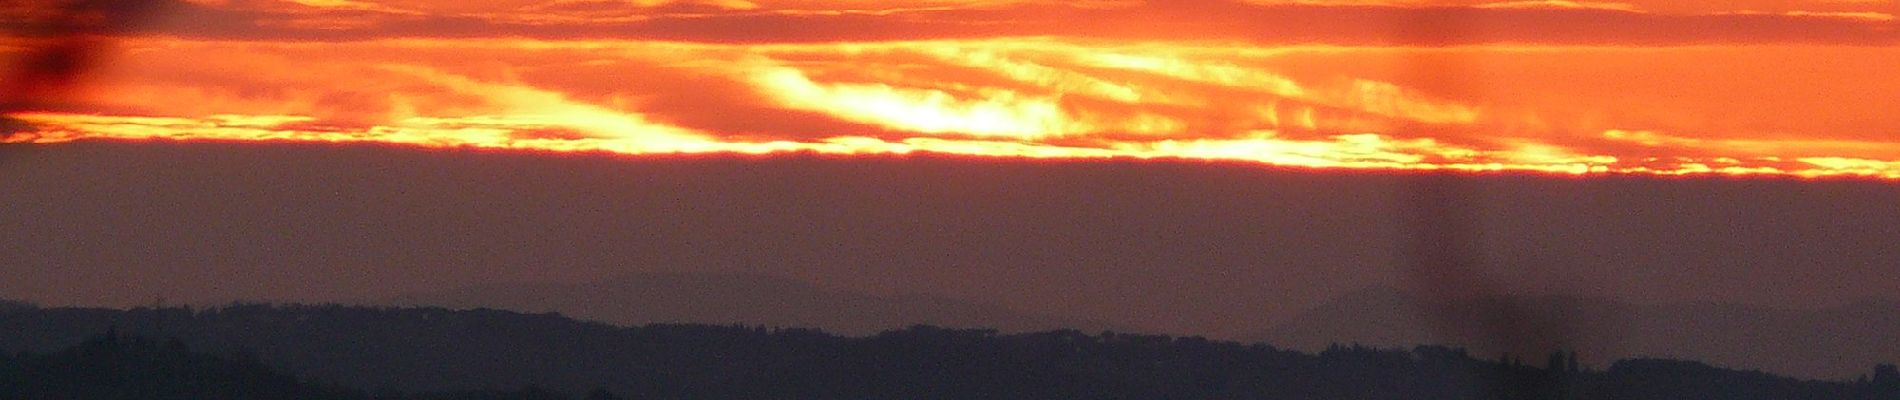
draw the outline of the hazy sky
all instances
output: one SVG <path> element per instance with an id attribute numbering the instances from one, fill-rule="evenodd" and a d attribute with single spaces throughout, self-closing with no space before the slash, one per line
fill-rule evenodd
<path id="1" fill-rule="evenodd" d="M 61 9 L 48 1 L 0 10 L 0 110 L 14 120 L 0 157 L 0 294 L 58 303 L 137 304 L 158 296 L 195 300 L 243 298 L 344 299 L 491 281 L 589 279 L 635 270 L 763 272 L 876 293 L 924 292 L 991 301 L 1025 310 L 1133 322 L 1160 332 L 1240 334 L 1340 293 L 1372 285 L 1403 284 L 1422 229 L 1418 176 L 1393 169 L 1484 170 L 1454 181 L 1443 209 L 1465 213 L 1473 272 L 1509 292 L 1583 292 L 1634 301 L 1729 301 L 1791 306 L 1838 304 L 1900 292 L 1892 249 L 1900 249 L 1900 112 L 1900 23 L 1895 2 L 1850 0 L 1654 1 L 918 1 L 159 0 L 141 8 Z"/>
<path id="2" fill-rule="evenodd" d="M 769 274 L 875 294 L 926 293 L 998 304 L 1024 311 L 1097 319 L 1156 332 L 1243 336 L 1328 299 L 1372 286 L 1413 287 L 1407 248 L 1415 231 L 1418 175 L 1383 173 L 1329 173 L 1195 162 L 1043 161 L 888 157 L 581 156 L 489 151 L 417 151 L 400 147 L 315 145 L 82 143 L 0 149 L 0 275 L 0 295 L 59 304 L 146 305 L 160 296 L 174 303 L 260 299 L 318 301 L 374 298 L 509 281 L 582 281 L 648 271 Z M 1688 178 L 1561 178 L 1502 174 L 1462 179 L 1455 204 L 1470 211 L 1471 280 L 1502 293 L 1563 293 L 1643 303 L 1730 302 L 1786 307 L 1820 307 L 1873 299 L 1899 300 L 1900 187 L 1887 182 Z"/>

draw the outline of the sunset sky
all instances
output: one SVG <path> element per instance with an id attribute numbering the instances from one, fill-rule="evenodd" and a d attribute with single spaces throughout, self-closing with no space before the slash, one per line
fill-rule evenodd
<path id="1" fill-rule="evenodd" d="M 597 281 L 636 272 L 762 274 L 880 296 L 939 296 L 1156 332 L 1243 338 L 1332 299 L 1374 287 L 1444 287 L 1474 293 L 1581 295 L 1645 304 L 1709 302 L 1814 308 L 1899 300 L 1900 184 L 1900 4 L 1865 0 L 1626 1 L 1184 0 L 1177 1 L 909 0 L 629 0 L 92 0 L 0 8 L 0 247 L 0 297 L 63 305 L 215 304 L 232 300 L 355 301 L 488 284 Z"/>
<path id="2" fill-rule="evenodd" d="M 140 7 L 65 7 L 49 2 L 0 10 L 0 105 L 20 124 L 3 138 L 10 142 L 53 143 L 92 139 L 360 142 L 627 153 L 934 153 L 1065 158 L 1175 158 L 1253 161 L 1290 166 L 1546 171 L 1559 173 L 1756 174 L 1900 178 L 1900 75 L 1890 71 L 1900 63 L 1900 4 L 1878 0 L 1629 1 L 1323 0 L 1042 1 L 1038 0 L 616 0 L 159 0 Z M 40 53 L 87 45 L 90 69 L 71 77 L 34 71 Z"/>

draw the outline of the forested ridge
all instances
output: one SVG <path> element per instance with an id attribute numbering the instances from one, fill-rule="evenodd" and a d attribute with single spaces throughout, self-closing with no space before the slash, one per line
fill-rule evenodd
<path id="1" fill-rule="evenodd" d="M 1900 399 L 1900 373 L 1891 365 L 1878 366 L 1867 376 L 1853 381 L 1812 381 L 1710 366 L 1691 361 L 1635 359 L 1598 367 L 1579 363 L 1575 354 L 1476 355 L 1452 348 L 1381 349 L 1344 345 L 1316 353 L 1289 351 L 1263 343 L 1245 344 L 1196 338 L 1066 330 L 1023 334 L 920 326 L 863 337 L 840 336 L 807 329 L 748 326 L 666 325 L 623 327 L 577 321 L 553 314 L 523 314 L 504 311 L 285 305 L 238 305 L 200 310 L 173 308 L 127 310 L 52 308 L 16 305 L 0 308 L 0 394 L 21 399 L 331 399 L 408 398 L 476 399 L 613 397 L 635 399 L 1703 399 Z"/>

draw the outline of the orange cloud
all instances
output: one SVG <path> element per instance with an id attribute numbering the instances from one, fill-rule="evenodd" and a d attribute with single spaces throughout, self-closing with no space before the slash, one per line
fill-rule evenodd
<path id="1" fill-rule="evenodd" d="M 1722 7 L 1713 2 L 1693 2 L 1691 9 L 1658 2 L 1503 1 L 1324 1 L 1250 2 L 1218 0 L 1053 2 L 1043 1 L 915 1 L 893 2 L 816 1 L 549 1 L 507 0 L 457 2 L 375 0 L 217 1 L 154 0 L 164 17 L 151 25 L 108 24 L 113 32 L 217 39 L 335 41 L 404 38 L 498 38 L 659 40 L 732 43 L 769 43 L 956 39 L 1039 36 L 1132 40 L 1225 40 L 1267 44 L 1314 43 L 1369 45 L 1434 45 L 1486 43 L 1611 44 L 1773 43 L 1894 44 L 1897 37 L 1890 7 L 1819 2 L 1756 4 Z M 0 27 L 33 25 L 31 15 L 0 16 Z"/>
<path id="2" fill-rule="evenodd" d="M 879 154 L 934 152 L 985 156 L 1208 159 L 1310 167 L 1537 171 L 1571 173 L 1847 175 L 1895 178 L 1900 117 L 1890 111 L 1900 79 L 1885 71 L 1900 62 L 1893 11 L 1876 4 L 1829 2 L 1348 1 L 916 0 L 889 2 L 800 0 L 618 1 L 580 0 L 164 0 L 148 4 L 158 15 L 111 7 L 74 13 L 56 6 L 0 10 L 0 66 L 24 73 L 0 99 L 0 112 L 34 125 L 8 124 L 5 141 L 44 143 L 98 139 L 321 141 L 648 154 L 688 152 Z M 67 73 L 67 53 L 96 59 L 100 68 Z M 54 81 L 85 77 L 83 90 Z"/>
<path id="3" fill-rule="evenodd" d="M 1479 8 L 1500 9 L 1554 9 L 1589 10 L 1640 11 L 1637 6 L 1626 3 L 1598 2 L 1582 2 L 1563 0 L 1524 0 L 1520 1 L 1509 1 L 1479 4 L 1473 7 Z"/>
<path id="4" fill-rule="evenodd" d="M 1323 168 L 1436 169 L 1564 173 L 1747 174 L 1900 178 L 1900 145 L 1884 127 L 1900 126 L 1900 118 L 1885 109 L 1900 80 L 1871 72 L 1900 60 L 1900 48 L 1788 45 L 1661 47 L 1482 46 L 1449 48 L 1308 46 L 1268 47 L 1237 43 L 1035 38 L 992 39 L 752 45 L 645 41 L 557 41 L 522 39 L 415 39 L 329 43 L 156 39 L 129 40 L 69 106 L 15 114 L 36 127 L 10 134 L 6 141 L 48 143 L 76 140 L 243 140 L 348 142 L 637 154 L 702 152 L 868 154 L 940 153 L 1043 158 L 1183 158 Z"/>

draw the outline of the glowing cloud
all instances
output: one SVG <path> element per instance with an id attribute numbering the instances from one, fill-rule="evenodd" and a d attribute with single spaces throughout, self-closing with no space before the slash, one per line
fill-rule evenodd
<path id="1" fill-rule="evenodd" d="M 978 94 L 979 99 L 960 99 L 941 90 L 901 88 L 880 84 L 822 84 L 815 82 L 798 70 L 780 67 L 766 67 L 755 74 L 755 82 L 788 107 L 826 112 L 851 121 L 873 123 L 896 129 L 928 133 L 961 133 L 979 136 L 1004 136 L 1030 139 L 1045 136 L 1089 131 L 1094 129 L 1068 117 L 1054 98 L 1030 97 L 1006 90 L 988 90 Z"/>
<path id="2" fill-rule="evenodd" d="M 1900 77 L 1885 71 L 1900 62 L 1893 11 L 1871 3 L 1708 3 L 1528 1 L 1269 1 L 1097 2 L 926 0 L 895 2 L 819 1 L 438 1 L 312 0 L 269 2 L 177 1 L 148 28 L 109 28 L 87 36 L 114 39 L 84 90 L 60 91 L 60 98 L 10 102 L 6 143 L 55 143 L 79 140 L 181 140 L 335 142 L 640 154 L 725 152 L 746 153 L 900 154 L 922 152 L 998 157 L 1216 160 L 1302 167 L 1600 174 L 1842 176 L 1900 179 L 1900 117 L 1891 112 Z M 49 37 L 45 14 L 27 9 L 0 13 L 0 67 L 19 69 L 37 49 L 66 43 Z"/>

